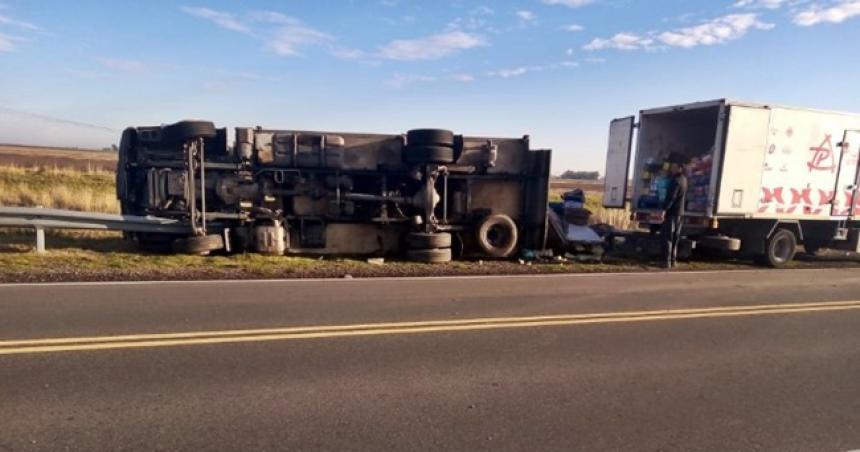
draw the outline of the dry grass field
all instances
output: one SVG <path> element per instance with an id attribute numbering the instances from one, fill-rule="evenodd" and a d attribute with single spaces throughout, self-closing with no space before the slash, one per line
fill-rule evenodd
<path id="1" fill-rule="evenodd" d="M 40 167 L 74 169 L 85 171 L 115 171 L 117 159 L 117 155 L 111 152 L 90 150 L 83 150 L 67 148 L 56 148 L 0 144 L 0 165 L 7 166 L 28 167 Z"/>
<path id="2" fill-rule="evenodd" d="M 0 205 L 5 206 L 40 207 L 111 213 L 119 213 L 119 205 L 115 195 L 114 172 L 96 169 L 80 169 L 51 166 L 31 166 L 27 167 L 5 164 L 0 164 Z"/>

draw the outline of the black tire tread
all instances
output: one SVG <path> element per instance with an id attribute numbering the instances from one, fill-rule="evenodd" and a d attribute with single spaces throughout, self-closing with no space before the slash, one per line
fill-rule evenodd
<path id="1" fill-rule="evenodd" d="M 412 232 L 406 235 L 406 244 L 409 249 L 428 249 L 451 248 L 452 244 L 452 236 L 448 233 L 432 233 Z"/>
<path id="2" fill-rule="evenodd" d="M 758 257 L 761 259 L 761 263 L 774 268 L 782 268 L 792 261 L 797 252 L 797 238 L 793 232 L 787 229 L 781 228 L 782 229 L 777 229 L 765 243 L 765 255 Z M 793 252 L 785 262 L 778 261 L 773 253 L 775 244 L 780 237 L 788 235 L 793 240 Z"/>
<path id="3" fill-rule="evenodd" d="M 408 146 L 405 150 L 405 159 L 407 163 L 416 164 L 442 164 L 454 162 L 454 151 L 452 148 L 439 146 Z"/>
<path id="4" fill-rule="evenodd" d="M 480 222 L 476 231 L 476 236 L 479 246 L 485 254 L 491 257 L 500 258 L 508 258 L 512 256 L 516 250 L 518 242 L 518 230 L 515 222 L 509 216 L 502 214 L 495 214 L 486 217 Z M 495 226 L 501 226 L 506 228 L 510 237 L 508 243 L 503 246 L 496 246 L 491 243 L 489 237 L 489 230 Z"/>
<path id="5" fill-rule="evenodd" d="M 410 146 L 436 146 L 453 147 L 455 143 L 454 133 L 450 130 L 438 129 L 415 129 L 407 132 L 407 144 Z"/>
<path id="6" fill-rule="evenodd" d="M 164 127 L 164 136 L 166 141 L 173 143 L 180 143 L 199 138 L 213 139 L 218 135 L 214 123 L 207 121 L 199 121 L 185 120 Z"/>
<path id="7" fill-rule="evenodd" d="M 448 263 L 452 261 L 452 252 L 450 248 L 438 248 L 436 249 L 415 249 L 407 250 L 407 258 L 411 261 L 423 263 L 435 264 Z"/>
<path id="8" fill-rule="evenodd" d="M 224 248 L 224 241 L 222 235 L 213 235 L 194 236 L 176 239 L 173 243 L 173 250 L 178 253 L 194 255 L 207 254 L 213 251 L 219 250 Z"/>

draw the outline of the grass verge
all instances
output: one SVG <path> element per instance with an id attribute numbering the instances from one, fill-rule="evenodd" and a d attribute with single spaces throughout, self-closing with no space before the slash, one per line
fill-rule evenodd
<path id="1" fill-rule="evenodd" d="M 140 253 L 117 233 L 53 231 L 47 235 L 48 251 L 45 255 L 32 252 L 32 232 L 13 230 L 0 234 L 0 282 L 117 281 L 133 281 L 235 279 L 345 278 L 513 275 L 591 273 L 644 272 L 658 270 L 653 264 L 635 257 L 614 257 L 601 263 L 553 262 L 526 264 L 508 261 L 463 261 L 442 265 L 431 265 L 389 260 L 380 266 L 363 260 L 336 258 L 265 256 L 251 253 L 228 256 L 204 256 L 164 255 Z M 679 271 L 756 269 L 751 263 L 743 261 L 704 260 L 680 264 Z M 807 259 L 792 264 L 792 268 L 860 267 L 860 260 L 846 260 L 844 256 L 833 256 L 813 260 Z"/>

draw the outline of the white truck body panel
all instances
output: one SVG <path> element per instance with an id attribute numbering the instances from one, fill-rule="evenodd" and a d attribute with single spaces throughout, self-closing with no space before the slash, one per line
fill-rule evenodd
<path id="1" fill-rule="evenodd" d="M 825 219 L 833 217 L 847 218 L 852 210 L 860 144 L 855 142 L 849 147 L 841 147 L 846 132 L 860 129 L 860 115 L 851 115 L 775 107 L 771 112 L 770 129 L 766 130 L 768 143 L 765 150 L 761 174 L 760 191 L 761 197 L 756 210 L 748 213 L 755 217 L 776 218 L 790 217 L 795 218 Z M 841 182 L 837 188 L 837 179 Z M 734 187 L 725 187 L 730 191 Z"/>
<path id="2" fill-rule="evenodd" d="M 613 120 L 610 126 L 606 165 L 605 179 L 604 181 L 606 189 L 604 190 L 603 205 L 608 208 L 622 208 L 626 205 L 629 170 L 635 117 L 630 117 Z"/>
<path id="3" fill-rule="evenodd" d="M 663 159 L 670 152 L 680 152 L 690 157 L 709 154 L 713 162 L 707 206 L 703 211 L 687 211 L 690 216 L 746 218 L 788 220 L 843 220 L 852 218 L 860 200 L 857 195 L 858 161 L 860 155 L 860 115 L 720 100 L 645 110 L 640 113 L 640 124 L 635 163 L 633 167 L 633 209 L 637 211 L 637 199 L 646 192 L 647 161 Z M 611 160 L 617 163 L 624 159 L 617 155 L 618 146 L 610 143 Z M 618 123 L 613 121 L 613 136 L 621 134 Z M 610 194 L 611 186 L 605 186 L 604 202 Z"/>

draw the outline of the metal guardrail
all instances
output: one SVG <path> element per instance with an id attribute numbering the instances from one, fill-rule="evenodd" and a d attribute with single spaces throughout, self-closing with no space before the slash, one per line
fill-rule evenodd
<path id="1" fill-rule="evenodd" d="M 191 232 L 189 225 L 176 220 L 147 216 L 122 215 L 84 212 L 56 209 L 13 207 L 0 207 L 0 227 L 29 228 L 35 229 L 36 235 L 36 246 L 37 252 L 44 252 L 45 248 L 44 229 L 51 229 L 117 230 L 122 231 L 173 234 L 187 234 Z"/>

